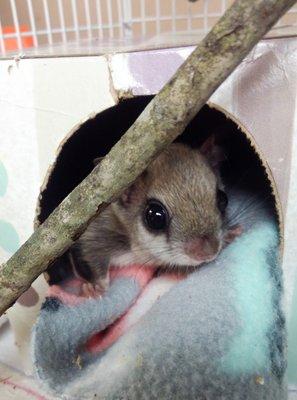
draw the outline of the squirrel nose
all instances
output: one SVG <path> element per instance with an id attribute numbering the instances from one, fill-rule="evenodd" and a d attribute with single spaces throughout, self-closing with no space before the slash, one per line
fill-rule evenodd
<path id="1" fill-rule="evenodd" d="M 214 237 L 205 235 L 201 237 L 190 240 L 185 246 L 185 253 L 192 258 L 201 261 L 205 261 L 215 256 L 219 249 L 219 240 Z"/>

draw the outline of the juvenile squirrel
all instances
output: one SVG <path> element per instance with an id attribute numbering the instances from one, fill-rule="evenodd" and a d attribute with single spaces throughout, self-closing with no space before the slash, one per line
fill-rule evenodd
<path id="1" fill-rule="evenodd" d="M 108 271 L 109 265 L 121 267 L 136 263 L 147 267 L 151 266 L 184 271 L 215 259 L 224 245 L 240 234 L 240 227 L 226 227 L 224 220 L 228 199 L 224 191 L 218 170 L 218 165 L 221 159 L 221 154 L 211 136 L 198 150 L 181 143 L 173 143 L 157 157 L 140 176 L 122 195 L 119 199 L 111 204 L 93 221 L 71 249 L 69 256 L 75 272 L 87 282 L 83 286 L 83 291 L 86 296 L 94 296 L 103 292 L 109 285 Z"/>

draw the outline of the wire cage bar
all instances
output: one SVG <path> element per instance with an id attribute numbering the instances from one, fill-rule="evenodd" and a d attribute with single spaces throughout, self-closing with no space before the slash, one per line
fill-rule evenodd
<path id="1" fill-rule="evenodd" d="M 231 4 L 234 0 L 144 0 L 0 0 L 0 56 L 12 51 L 19 52 L 26 48 L 31 48 L 59 43 L 65 44 L 83 39 L 116 39 L 126 37 L 138 36 L 149 37 L 167 32 L 175 34 L 182 32 L 206 34 L 213 25 Z M 292 25 L 297 27 L 297 6 L 295 6 L 278 22 L 278 26 Z"/>

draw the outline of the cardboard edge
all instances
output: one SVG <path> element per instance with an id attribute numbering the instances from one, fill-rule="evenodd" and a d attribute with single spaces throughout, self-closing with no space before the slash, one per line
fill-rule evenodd
<path id="1" fill-rule="evenodd" d="M 263 167 L 270 184 L 272 195 L 274 196 L 279 226 L 280 242 L 280 251 L 281 257 L 283 256 L 284 246 L 284 217 L 279 194 L 275 183 L 271 169 L 253 135 L 234 115 L 221 106 L 214 102 L 208 101 L 206 104 L 211 108 L 215 109 L 221 112 L 229 119 L 235 123 L 240 130 L 247 138 L 253 151 L 256 153 Z M 98 114 L 105 110 L 100 110 L 98 113 L 94 112 L 88 115 L 73 127 L 60 143 L 55 153 L 55 158 L 48 168 L 45 177 L 41 186 L 37 201 L 34 222 L 34 230 L 36 230 L 40 224 L 39 219 L 41 210 L 40 205 L 43 193 L 46 189 L 51 175 L 64 146 L 67 142 L 80 128 L 84 123 L 91 119 L 95 118 Z"/>
<path id="2" fill-rule="evenodd" d="M 221 112 L 229 119 L 234 122 L 243 134 L 245 135 L 249 142 L 251 147 L 258 157 L 264 170 L 270 184 L 271 191 L 275 201 L 276 210 L 278 219 L 280 240 L 280 253 L 282 258 L 284 250 L 284 215 L 281 204 L 280 198 L 275 181 L 274 182 L 273 174 L 269 165 L 264 155 L 251 132 L 232 114 L 224 108 L 214 102 L 207 102 L 208 106 Z"/>
<path id="3" fill-rule="evenodd" d="M 97 114 L 105 110 L 102 110 L 97 113 L 93 112 L 87 115 L 86 117 L 76 124 L 73 127 L 65 136 L 60 143 L 55 152 L 54 160 L 52 162 L 49 166 L 46 173 L 42 183 L 40 189 L 35 210 L 35 215 L 33 225 L 35 231 L 40 225 L 39 219 L 41 210 L 40 205 L 42 198 L 43 193 L 47 187 L 50 177 L 56 165 L 58 158 L 61 153 L 64 146 L 73 135 L 80 129 L 83 124 L 92 119 L 96 117 Z"/>

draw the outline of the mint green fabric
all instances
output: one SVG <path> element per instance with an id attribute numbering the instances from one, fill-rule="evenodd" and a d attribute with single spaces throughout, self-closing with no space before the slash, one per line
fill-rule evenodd
<path id="1" fill-rule="evenodd" d="M 5 168 L 3 163 L 0 160 L 0 196 L 4 196 L 6 192 L 8 184 L 8 177 L 7 172 Z"/>
<path id="2" fill-rule="evenodd" d="M 271 279 L 271 272 L 267 267 L 267 254 L 262 249 L 265 242 L 268 248 L 277 242 L 277 231 L 275 226 L 269 223 L 265 223 L 258 227 L 247 236 L 243 236 L 240 240 L 236 241 L 233 245 L 226 249 L 226 257 L 230 257 L 237 264 L 233 271 L 234 283 L 234 287 L 236 294 L 236 299 L 235 306 L 237 314 L 241 321 L 238 334 L 233 339 L 232 344 L 229 350 L 222 360 L 222 367 L 224 371 L 235 375 L 239 375 L 243 373 L 251 373 L 256 370 L 262 370 L 270 365 L 270 345 L 267 334 L 276 316 L 276 311 L 272 304 L 273 292 L 278 290 Z"/>
<path id="3" fill-rule="evenodd" d="M 2 248 L 6 252 L 12 254 L 18 249 L 20 245 L 20 241 L 19 236 L 17 232 L 12 223 L 4 219 L 0 219 L 0 252 Z M 8 174 L 4 165 L 0 160 L 0 197 L 4 197 L 6 195 L 8 187 Z M 0 200 L 0 208 L 1 206 L 1 198 Z"/>
<path id="4" fill-rule="evenodd" d="M 19 237 L 17 232 L 11 223 L 3 220 L 0 220 L 0 246 L 7 252 L 12 254 L 19 248 L 20 244 L 20 242 Z"/>
<path id="5" fill-rule="evenodd" d="M 291 317 L 289 321 L 288 338 L 288 346 L 289 350 L 288 355 L 288 378 L 289 384 L 297 385 L 297 310 L 297 280 L 295 283 L 295 289 L 291 307 Z"/>

